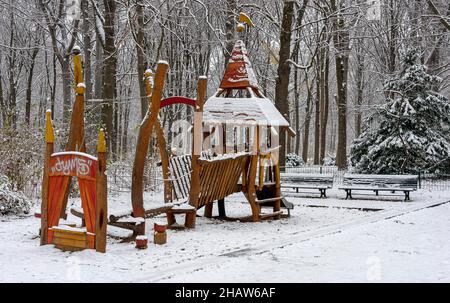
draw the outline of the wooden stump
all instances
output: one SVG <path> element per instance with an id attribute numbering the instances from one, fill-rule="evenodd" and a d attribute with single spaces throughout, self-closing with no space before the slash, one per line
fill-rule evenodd
<path id="1" fill-rule="evenodd" d="M 156 232 L 155 230 L 154 235 L 154 243 L 157 245 L 163 245 L 167 243 L 167 233 L 165 232 Z"/>
<path id="2" fill-rule="evenodd" d="M 139 249 L 147 249 L 148 247 L 148 238 L 145 236 L 140 236 L 136 237 L 136 248 Z"/>

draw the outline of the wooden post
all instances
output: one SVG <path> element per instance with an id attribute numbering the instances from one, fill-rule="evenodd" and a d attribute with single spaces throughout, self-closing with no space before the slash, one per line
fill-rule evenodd
<path id="1" fill-rule="evenodd" d="M 221 140 L 220 144 L 222 145 L 222 152 L 223 154 L 227 154 L 227 133 L 226 124 L 223 123 L 221 126 Z M 224 218 L 226 217 L 225 200 L 226 199 L 221 199 L 219 200 L 218 201 L 218 206 L 219 216 L 220 218 Z"/>
<path id="2" fill-rule="evenodd" d="M 163 61 L 159 61 L 154 82 L 154 88 L 151 97 L 151 103 L 150 110 L 144 119 L 140 127 L 135 156 L 132 177 L 132 196 L 133 216 L 145 218 L 145 212 L 143 204 L 143 195 L 144 189 L 143 178 L 146 159 L 151 136 L 153 131 L 153 128 L 158 118 L 163 90 L 166 76 L 169 67 L 167 62 Z M 142 224 L 142 229 L 136 233 L 141 235 L 145 234 L 145 224 Z"/>
<path id="3" fill-rule="evenodd" d="M 207 218 L 212 218 L 214 205 L 213 203 L 208 203 L 210 204 L 205 205 L 204 216 Z"/>
<path id="4" fill-rule="evenodd" d="M 164 132 L 161 126 L 159 119 L 156 120 L 155 127 L 155 131 L 157 136 L 157 140 L 161 158 L 162 169 L 164 182 L 164 199 L 166 203 L 173 200 L 172 191 L 173 193 L 171 182 L 167 180 L 170 178 L 169 165 L 169 157 L 167 153 L 167 148 L 166 141 L 164 137 Z M 153 73 L 151 69 L 147 69 L 144 74 L 144 78 L 146 91 L 149 103 L 149 108 L 151 108 L 152 100 L 151 96 L 153 91 Z"/>
<path id="5" fill-rule="evenodd" d="M 189 196 L 189 203 L 196 208 L 198 207 L 198 199 L 200 195 L 200 170 L 201 168 L 198 162 L 201 155 L 203 142 L 203 106 L 206 98 L 207 88 L 207 77 L 203 76 L 199 78 L 198 85 L 197 100 L 195 109 L 194 126 L 194 133 L 192 153 L 192 171 L 191 184 Z"/>
<path id="6" fill-rule="evenodd" d="M 98 140 L 98 149 L 97 147 L 98 155 L 97 167 L 96 180 L 96 194 L 97 198 L 96 215 L 95 242 L 96 252 L 106 253 L 106 246 L 107 224 L 108 219 L 107 212 L 107 177 L 105 173 L 106 169 L 106 145 L 105 134 L 102 128 L 99 133 Z"/>
<path id="7" fill-rule="evenodd" d="M 253 222 L 258 222 L 260 213 L 260 206 L 256 202 L 256 184 L 257 170 L 259 154 L 260 150 L 259 145 L 259 136 L 260 130 L 258 125 L 254 125 L 254 141 L 249 171 L 249 176 L 247 192 L 246 196 L 251 206 L 252 212 L 252 216 Z"/>
<path id="8" fill-rule="evenodd" d="M 74 48 L 73 64 L 74 70 L 74 87 L 76 95 L 75 102 L 73 106 L 70 125 L 67 145 L 66 146 L 66 151 L 78 151 L 85 152 L 86 150 L 84 139 L 84 121 L 85 99 L 84 97 L 86 88 L 84 81 L 82 63 L 82 57 L 79 48 Z M 68 187 L 65 192 L 63 203 L 61 210 L 60 218 L 66 218 L 66 210 L 71 184 L 72 177 L 70 178 Z"/>
<path id="9" fill-rule="evenodd" d="M 74 79 L 75 87 L 77 87 L 77 85 L 84 82 L 83 72 L 82 59 L 81 53 L 79 48 L 75 47 L 74 46 L 73 55 L 74 75 Z"/>
<path id="10" fill-rule="evenodd" d="M 48 244 L 48 211 L 49 189 L 49 168 L 50 158 L 53 153 L 54 149 L 54 134 L 51 117 L 51 112 L 50 110 L 46 112 L 46 129 L 45 134 L 46 148 L 44 160 L 43 178 L 42 187 L 42 193 L 41 216 L 40 245 L 44 245 Z"/>

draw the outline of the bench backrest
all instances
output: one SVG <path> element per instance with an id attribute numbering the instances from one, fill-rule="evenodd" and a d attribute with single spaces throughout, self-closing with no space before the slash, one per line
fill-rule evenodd
<path id="1" fill-rule="evenodd" d="M 418 176 L 414 175 L 371 175 L 345 174 L 343 180 L 344 186 L 367 187 L 393 188 L 410 188 L 417 189 L 418 185 Z"/>
<path id="2" fill-rule="evenodd" d="M 213 201 L 222 199 L 234 193 L 242 173 L 243 168 L 248 158 L 247 154 L 232 156 L 227 156 L 213 157 L 208 154 L 202 154 L 202 158 L 198 161 L 201 167 L 200 180 L 200 195 L 199 200 L 196 206 L 198 208 L 207 204 Z M 173 190 L 175 199 L 179 200 L 188 199 L 191 188 L 192 160 L 192 155 L 185 155 L 171 158 L 169 162 Z"/>
<path id="3" fill-rule="evenodd" d="M 183 155 L 170 158 L 169 163 L 169 170 L 171 175 L 171 179 L 174 196 L 175 199 L 178 200 L 186 199 L 189 195 L 191 181 L 192 161 L 192 155 Z"/>
<path id="4" fill-rule="evenodd" d="M 195 206 L 197 209 L 205 205 L 214 201 L 223 199 L 228 196 L 236 192 L 237 186 L 243 172 L 245 165 L 250 156 L 246 154 L 227 157 L 218 157 L 209 159 L 200 159 L 199 163 L 201 167 L 200 180 L 200 195 L 196 205 Z"/>
<path id="5" fill-rule="evenodd" d="M 282 173 L 281 175 L 281 179 L 282 183 L 285 183 L 299 185 L 318 185 L 316 184 L 324 185 L 328 185 L 332 186 L 334 178 L 333 174 L 314 174 L 294 173 Z"/>

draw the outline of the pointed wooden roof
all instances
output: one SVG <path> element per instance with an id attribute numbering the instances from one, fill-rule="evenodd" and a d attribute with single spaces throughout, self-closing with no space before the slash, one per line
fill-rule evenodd
<path id="1" fill-rule="evenodd" d="M 220 89 L 239 89 L 252 88 L 258 92 L 259 87 L 250 60 L 249 61 L 247 50 L 243 41 L 237 40 L 232 51 L 231 57 L 227 66 L 224 76 L 220 85 Z"/>

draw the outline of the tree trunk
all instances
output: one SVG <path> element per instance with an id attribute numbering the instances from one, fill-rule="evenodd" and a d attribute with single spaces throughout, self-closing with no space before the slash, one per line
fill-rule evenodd
<path id="1" fill-rule="evenodd" d="M 225 69 L 227 65 L 231 56 L 231 52 L 232 52 L 234 46 L 235 26 L 235 16 L 237 8 L 237 0 L 227 0 L 227 18 L 225 27 L 226 33 L 226 50 L 224 54 L 225 58 Z"/>
<path id="2" fill-rule="evenodd" d="M 136 38 L 137 65 L 138 77 L 140 92 L 141 117 L 143 120 L 148 110 L 148 101 L 146 97 L 146 92 L 145 83 L 142 79 L 146 70 L 147 66 L 145 58 L 144 45 L 145 34 L 144 33 L 144 10 L 143 12 L 144 5 L 142 0 L 138 0 L 136 4 L 137 5 L 136 10 L 137 20 L 136 25 L 137 29 Z"/>
<path id="3" fill-rule="evenodd" d="M 102 109 L 102 123 L 106 130 L 108 140 L 110 144 L 106 144 L 110 147 L 112 158 L 115 159 L 116 155 L 116 135 L 114 125 L 114 104 L 116 88 L 117 57 L 115 43 L 115 31 L 116 9 L 116 2 L 113 0 L 104 0 L 105 12 L 105 17 L 104 30 L 105 34 L 104 55 L 103 77 L 104 77 L 102 93 L 103 98 Z"/>
<path id="4" fill-rule="evenodd" d="M 87 101 L 91 100 L 93 96 L 93 90 L 92 67 L 92 53 L 91 49 L 92 39 L 91 30 L 89 22 L 89 4 L 88 0 L 82 0 L 81 5 L 83 24 L 83 41 L 84 47 L 83 46 L 84 57 L 84 72 L 86 89 L 85 93 L 85 97 Z M 90 109 L 93 106 L 89 106 Z"/>
<path id="5" fill-rule="evenodd" d="M 316 71 L 317 75 L 316 83 L 316 87 L 315 110 L 315 123 L 314 146 L 314 165 L 320 165 L 320 134 L 321 126 L 320 124 L 322 96 L 321 87 L 322 78 L 321 77 L 321 68 L 322 62 L 319 54 L 319 59 L 317 63 Z"/>
<path id="6" fill-rule="evenodd" d="M 290 121 L 289 112 L 289 91 L 288 91 L 290 75 L 290 65 L 288 61 L 291 57 L 291 53 L 290 49 L 291 43 L 292 25 L 295 1 L 291 0 L 284 0 L 282 23 L 280 37 L 280 47 L 279 58 L 278 75 L 276 80 L 275 97 L 275 104 L 280 113 L 284 116 L 287 121 Z M 281 167 L 285 167 L 286 155 L 286 132 L 280 132 L 280 143 L 281 147 L 279 157 L 279 162 Z"/>
<path id="7" fill-rule="evenodd" d="M 362 47 L 358 47 L 359 52 L 357 55 L 357 68 L 356 75 L 357 89 L 355 107 L 355 135 L 357 139 L 360 136 L 362 131 L 362 114 L 361 107 L 363 102 L 364 84 L 364 56 L 362 53 Z M 361 43 L 363 41 L 358 41 Z"/>
<path id="8" fill-rule="evenodd" d="M 325 53 L 325 58 L 323 76 L 322 87 L 322 91 L 323 105 L 321 113 L 321 134 L 320 153 L 321 165 L 325 164 L 324 163 L 324 159 L 326 154 L 326 149 L 327 129 L 329 113 L 329 68 L 330 64 L 329 53 L 329 47 L 327 46 Z"/>
<path id="9" fill-rule="evenodd" d="M 338 139 L 336 160 L 336 164 L 341 171 L 347 168 L 347 91 L 348 77 L 349 55 L 350 51 L 349 44 L 349 33 L 345 23 L 344 17 L 338 14 L 339 11 L 342 7 L 338 9 L 336 5 L 336 0 L 332 0 L 331 2 L 332 13 L 339 15 L 333 18 L 333 38 L 336 51 L 335 57 L 336 65 L 337 98 L 338 114 Z"/>
<path id="10" fill-rule="evenodd" d="M 63 96 L 63 123 L 68 126 L 70 123 L 72 103 L 71 101 L 72 99 L 72 93 L 71 84 L 72 78 L 70 66 L 70 56 L 66 56 L 62 62 L 60 61 L 61 68 L 62 72 Z"/>
<path id="11" fill-rule="evenodd" d="M 36 60 L 35 60 L 38 53 L 38 49 L 35 49 L 32 54 L 27 84 L 26 98 L 25 115 L 25 121 L 28 126 L 30 126 L 31 112 L 31 106 L 32 90 L 33 76 Z"/>
<path id="12" fill-rule="evenodd" d="M 307 76 L 306 75 L 307 96 L 306 104 L 305 117 L 304 134 L 303 141 L 303 145 L 302 158 L 304 162 L 304 163 L 308 163 L 309 147 L 309 139 L 310 127 L 311 115 L 312 83 L 310 87 L 309 81 Z"/>

